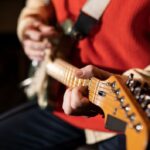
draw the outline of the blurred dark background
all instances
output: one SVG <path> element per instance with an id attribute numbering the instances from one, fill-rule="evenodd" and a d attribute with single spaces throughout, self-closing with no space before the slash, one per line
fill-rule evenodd
<path id="1" fill-rule="evenodd" d="M 18 40 L 16 33 L 16 28 L 17 24 L 18 16 L 19 15 L 21 10 L 25 4 L 25 0 L 1 0 L 0 3 L 0 113 L 4 112 L 22 103 L 26 100 L 25 96 L 22 91 L 24 91 L 19 87 L 19 83 L 27 77 L 27 72 L 29 64 L 29 60 L 27 58 L 24 54 L 20 43 Z"/>

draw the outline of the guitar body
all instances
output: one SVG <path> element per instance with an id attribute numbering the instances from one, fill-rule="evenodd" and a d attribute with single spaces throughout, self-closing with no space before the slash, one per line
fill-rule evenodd
<path id="1" fill-rule="evenodd" d="M 69 87 L 84 86 L 88 86 L 89 92 L 89 100 L 94 104 L 100 107 L 104 111 L 106 127 L 107 129 L 123 133 L 126 135 L 126 144 L 127 150 L 146 150 L 149 143 L 150 131 L 150 122 L 148 117 L 139 104 L 129 89 L 126 85 L 126 79 L 119 75 L 113 76 L 104 81 L 93 77 L 90 79 L 77 79 L 74 73 L 77 68 L 61 59 L 50 60 L 48 55 L 42 63 L 41 68 L 44 68 L 45 75 L 47 75 L 53 78 L 63 84 Z M 37 85 L 33 87 L 38 87 L 42 86 L 43 80 L 41 83 L 39 79 L 33 82 L 41 85 Z M 34 93 L 40 93 L 39 87 Z M 29 92 L 32 86 L 31 84 L 28 88 Z M 42 78 L 42 80 L 44 79 L 46 78 Z"/>

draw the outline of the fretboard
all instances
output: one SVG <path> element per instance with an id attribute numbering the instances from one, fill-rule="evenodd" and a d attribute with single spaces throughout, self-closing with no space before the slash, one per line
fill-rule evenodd
<path id="1" fill-rule="evenodd" d="M 65 85 L 69 87 L 86 86 L 88 86 L 89 93 L 89 101 L 103 109 L 105 116 L 105 117 L 108 122 L 108 116 L 112 118 L 118 119 L 118 121 L 122 121 L 121 124 L 124 123 L 125 127 L 125 131 L 124 131 L 127 137 L 127 144 L 126 146 L 128 150 L 132 150 L 134 144 L 134 149 L 139 150 L 144 150 L 149 140 L 149 121 L 144 112 L 143 112 L 133 96 L 129 91 L 127 87 L 124 85 L 124 81 L 121 76 L 112 76 L 106 80 L 104 81 L 101 80 L 94 77 L 90 79 L 82 79 L 78 78 L 75 76 L 75 72 L 78 68 L 75 67 L 64 61 L 60 59 L 56 59 L 55 61 L 51 62 L 49 62 L 46 66 L 46 70 L 47 74 Z M 120 129 L 116 128 L 112 128 L 111 125 L 107 126 L 108 129 L 112 129 L 120 132 Z M 132 118 L 133 115 L 133 120 Z M 136 142 L 137 144 L 134 143 Z"/>
<path id="2" fill-rule="evenodd" d="M 46 67 L 47 67 L 47 71 L 48 75 L 49 75 L 60 82 L 69 87 L 84 86 L 88 86 L 89 84 L 89 79 L 83 79 L 77 78 L 75 75 L 75 71 L 79 68 L 77 68 L 70 64 L 60 59 L 57 59 L 52 62 L 49 62 Z"/>

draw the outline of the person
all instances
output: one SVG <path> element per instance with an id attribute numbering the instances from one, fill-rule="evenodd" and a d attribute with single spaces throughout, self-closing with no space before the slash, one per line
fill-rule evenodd
<path id="1" fill-rule="evenodd" d="M 93 76 L 99 77 L 101 79 L 106 79 L 114 73 L 122 73 L 129 70 L 126 74 L 130 72 L 138 73 L 138 75 L 144 79 L 144 75 L 150 73 L 146 69 L 146 73 L 141 72 L 141 70 L 135 69 L 131 71 L 128 69 L 135 68 L 139 68 L 143 69 L 150 63 L 149 50 L 150 46 L 149 41 L 149 16 L 150 12 L 148 0 L 142 1 L 129 1 L 120 2 L 119 0 L 115 0 L 110 2 L 110 3 L 104 12 L 100 22 L 96 31 L 94 29 L 90 35 L 79 41 L 77 45 L 78 49 L 71 52 L 72 57 L 72 63 L 79 67 L 76 63 L 77 57 L 82 62 L 81 66 L 86 66 L 76 72 L 76 76 L 80 78 L 89 78 Z M 80 11 L 86 0 L 78 0 L 74 1 L 68 0 L 54 0 L 50 2 L 43 0 L 27 0 L 26 6 L 21 13 L 18 24 L 18 37 L 23 45 L 25 54 L 32 60 L 42 61 L 44 58 L 46 48 L 51 48 L 53 51 L 53 44 L 48 41 L 42 40 L 45 38 L 52 38 L 57 37 L 59 33 L 53 25 L 57 23 L 62 24 L 69 17 L 74 23 L 79 15 Z M 74 133 L 78 130 L 78 139 L 84 138 L 82 130 L 77 129 L 80 128 L 85 129 L 88 144 L 89 143 L 98 143 L 98 149 L 125 149 L 125 145 L 123 144 L 119 144 L 120 141 L 124 143 L 125 139 L 124 136 L 120 135 L 115 136 L 117 133 L 105 133 L 109 131 L 104 128 L 104 119 L 101 114 L 93 117 L 71 116 L 67 116 L 72 114 L 81 115 L 86 115 L 88 109 L 91 105 L 85 95 L 83 87 L 76 87 L 71 89 L 67 89 L 64 95 L 62 107 L 65 113 L 56 111 L 48 114 L 53 116 L 52 117 L 56 116 L 61 126 L 65 125 L 73 129 L 73 130 L 68 133 L 72 133 L 70 137 L 73 137 Z M 96 110 L 96 106 L 93 106 L 92 110 Z M 84 113 L 83 110 L 87 110 L 85 114 Z M 70 142 L 73 140 L 66 139 Z M 72 138 L 75 143 L 75 138 Z M 95 112 L 98 114 L 99 110 Z M 51 125 L 52 127 L 52 122 L 50 119 Z M 64 134 L 66 132 L 60 131 Z M 52 133 L 48 132 L 50 136 Z M 51 139 L 50 141 L 46 143 L 51 143 Z M 100 68 L 105 70 L 98 69 Z M 100 140 L 104 141 L 99 142 Z M 34 139 L 32 139 L 33 143 Z"/>

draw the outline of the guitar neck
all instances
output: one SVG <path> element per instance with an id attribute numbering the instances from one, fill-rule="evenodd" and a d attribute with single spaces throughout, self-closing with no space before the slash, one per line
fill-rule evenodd
<path id="1" fill-rule="evenodd" d="M 126 143 L 127 150 L 132 150 L 133 148 L 137 150 L 144 150 L 146 147 L 148 143 L 149 139 L 149 130 L 150 128 L 148 119 L 137 103 L 133 96 L 129 91 L 129 90 L 126 86 L 125 87 L 123 82 L 124 82 L 120 76 L 112 76 L 106 80 L 104 81 L 101 80 L 94 77 L 90 79 L 82 79 L 75 77 L 75 73 L 78 68 L 77 68 L 66 62 L 60 59 L 56 59 L 52 62 L 48 62 L 46 66 L 46 71 L 48 75 L 69 87 L 86 86 L 88 86 L 89 93 L 88 97 L 89 101 L 103 109 L 105 115 L 105 119 L 107 126 L 107 128 L 111 130 L 120 131 L 120 128 L 113 126 L 111 126 L 110 121 L 112 121 L 108 119 L 108 116 L 114 119 L 115 119 L 116 123 L 121 122 L 120 127 L 121 125 L 121 132 L 123 132 L 126 134 L 127 144 Z M 122 122 L 124 126 L 122 129 L 122 125 Z M 137 144 L 134 143 L 136 142 Z"/>
<path id="2" fill-rule="evenodd" d="M 75 73 L 78 68 L 77 68 L 70 64 L 66 62 L 61 59 L 55 59 L 53 62 L 49 61 L 46 67 L 46 68 L 48 75 L 57 80 L 68 87 L 86 86 L 90 85 L 89 84 L 89 81 L 91 80 L 87 79 L 81 79 L 76 77 L 75 74 Z"/>
<path id="3" fill-rule="evenodd" d="M 121 129 L 121 132 L 125 132 L 127 141 L 126 148 L 127 146 L 127 150 L 132 150 L 133 148 L 137 150 L 144 150 L 146 147 L 148 143 L 149 137 L 149 120 L 146 118 L 144 113 L 139 106 L 133 96 L 129 91 L 126 86 L 124 86 L 123 82 L 124 82 L 120 76 L 112 76 L 106 80 L 104 81 L 101 80 L 94 77 L 93 76 L 90 80 L 88 79 L 80 79 L 75 76 L 75 71 L 79 68 L 77 68 L 66 62 L 60 59 L 57 59 L 52 62 L 48 62 L 46 66 L 46 68 L 47 74 L 60 82 L 69 87 L 86 86 L 88 86 L 89 92 L 89 101 L 103 109 L 105 115 L 105 119 L 107 126 L 107 128 L 111 130 L 120 131 L 120 128 L 112 126 L 111 127 L 110 121 L 112 121 L 108 119 L 108 116 L 114 119 L 115 119 L 116 123 L 121 122 L 120 126 L 122 127 L 122 122 L 124 126 L 122 131 Z M 136 142 L 137 144 L 134 143 Z"/>

